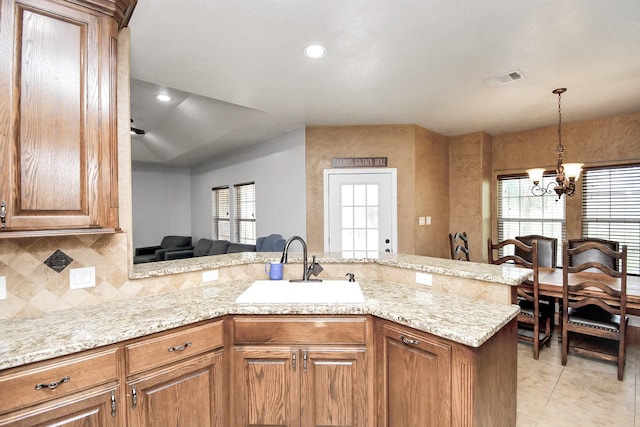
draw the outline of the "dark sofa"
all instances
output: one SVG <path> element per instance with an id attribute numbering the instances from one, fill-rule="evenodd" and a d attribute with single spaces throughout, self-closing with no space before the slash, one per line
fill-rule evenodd
<path id="1" fill-rule="evenodd" d="M 170 235 L 164 237 L 161 242 L 160 245 L 136 248 L 134 256 L 134 264 L 152 262 L 164 260 L 166 252 L 180 250 L 193 250 L 192 241 L 191 236 L 180 236 Z"/>
<path id="2" fill-rule="evenodd" d="M 233 253 L 246 252 L 278 252 L 284 249 L 285 240 L 278 234 L 272 234 L 272 235 L 258 238 L 255 245 L 236 243 L 225 240 L 214 240 L 205 238 L 199 239 L 193 249 L 177 250 L 167 251 L 163 253 L 164 258 L 161 260 L 171 260 Z"/>

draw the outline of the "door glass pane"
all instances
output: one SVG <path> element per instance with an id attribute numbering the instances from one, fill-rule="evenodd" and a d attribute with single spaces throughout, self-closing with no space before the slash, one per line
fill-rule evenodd
<path id="1" fill-rule="evenodd" d="M 355 184 L 351 185 L 343 184 L 341 188 L 341 236 L 342 240 L 341 247 L 343 256 L 356 257 L 377 257 L 379 248 L 379 209 L 378 205 L 379 197 L 379 184 Z"/>
<path id="2" fill-rule="evenodd" d="M 366 185 L 353 185 L 354 189 L 353 204 L 356 205 L 361 206 L 366 205 Z"/>
<path id="3" fill-rule="evenodd" d="M 354 221 L 353 226 L 357 228 L 365 228 L 367 224 L 367 211 L 365 207 L 355 207 L 354 210 Z"/>
<path id="4" fill-rule="evenodd" d="M 342 206 L 352 206 L 353 204 L 353 185 L 342 185 L 341 188 L 341 202 Z"/>
<path id="5" fill-rule="evenodd" d="M 349 206 L 343 206 L 342 209 L 342 225 L 343 229 L 346 228 L 353 228 L 353 215 L 354 217 L 353 207 Z"/>

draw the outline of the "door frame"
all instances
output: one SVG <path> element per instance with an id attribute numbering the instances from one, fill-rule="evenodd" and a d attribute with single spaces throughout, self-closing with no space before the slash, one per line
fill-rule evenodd
<path id="1" fill-rule="evenodd" d="M 323 174 L 324 192 L 324 204 L 323 208 L 324 214 L 324 231 L 323 239 L 325 252 L 329 251 L 329 179 L 330 175 L 363 174 L 386 174 L 391 176 L 391 244 L 392 252 L 397 253 L 398 220 L 397 215 L 397 168 L 334 168 L 330 169 L 324 169 Z"/>

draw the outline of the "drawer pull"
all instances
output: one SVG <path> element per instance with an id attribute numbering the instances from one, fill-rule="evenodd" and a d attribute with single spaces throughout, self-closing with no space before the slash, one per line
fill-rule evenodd
<path id="1" fill-rule="evenodd" d="M 4 200 L 0 202 L 0 227 L 4 228 L 5 226 L 6 228 L 6 203 Z"/>
<path id="2" fill-rule="evenodd" d="M 292 368 L 295 373 L 296 370 L 296 351 L 292 352 Z"/>
<path id="3" fill-rule="evenodd" d="M 408 338 L 403 335 L 402 335 L 399 337 L 404 344 L 409 345 L 419 345 L 419 340 Z"/>
<path id="4" fill-rule="evenodd" d="M 190 342 L 186 342 L 186 343 L 180 346 L 173 347 L 169 347 L 168 350 L 169 352 L 178 351 L 184 351 L 186 348 L 191 346 L 193 344 Z"/>
<path id="5" fill-rule="evenodd" d="M 134 384 L 132 387 L 131 391 L 132 393 L 132 409 L 136 409 L 137 405 L 138 398 L 137 395 L 136 385 Z"/>
<path id="6" fill-rule="evenodd" d="M 306 374 L 307 370 L 307 351 L 304 351 L 303 354 L 303 370 Z"/>
<path id="7" fill-rule="evenodd" d="M 117 407 L 116 402 L 115 391 L 111 391 L 111 416 L 114 417 L 116 416 L 117 412 L 116 413 Z"/>
<path id="8" fill-rule="evenodd" d="M 55 381 L 47 384 L 36 384 L 35 386 L 35 390 L 38 390 L 46 388 L 51 389 L 55 389 L 61 384 L 66 383 L 70 381 L 70 377 L 66 376 L 60 380 L 56 382 Z"/>

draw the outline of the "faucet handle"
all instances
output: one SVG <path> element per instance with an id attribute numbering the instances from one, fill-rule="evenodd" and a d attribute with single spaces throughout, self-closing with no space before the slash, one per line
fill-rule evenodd
<path id="1" fill-rule="evenodd" d="M 347 277 L 347 276 L 349 277 L 348 282 L 355 282 L 355 274 L 353 273 L 348 273 L 344 276 Z"/>

